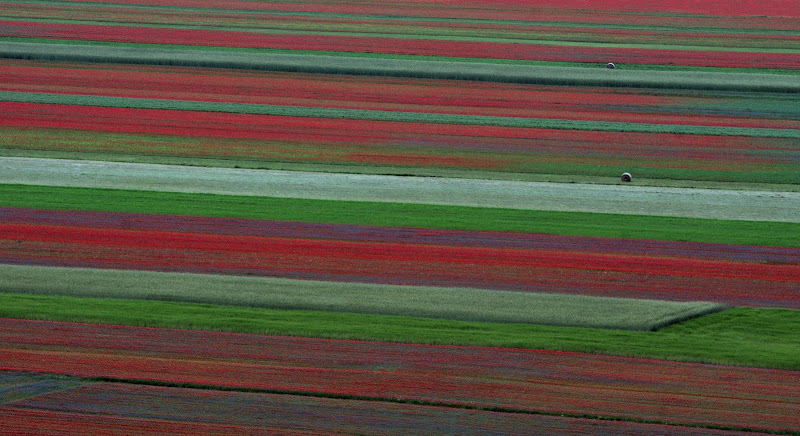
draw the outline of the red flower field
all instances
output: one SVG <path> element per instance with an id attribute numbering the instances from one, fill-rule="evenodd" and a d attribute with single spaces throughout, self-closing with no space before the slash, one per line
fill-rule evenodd
<path id="1" fill-rule="evenodd" d="M 796 0 L 698 2 L 686 0 L 468 0 L 336 1 L 166 0 L 0 2 L 0 157 L 2 185 L 0 213 L 0 434 L 701 434 L 705 435 L 796 434 L 800 431 L 800 252 L 794 203 L 800 182 L 800 81 L 800 9 Z M 279 178 L 290 171 L 338 173 L 359 179 L 380 198 L 333 196 L 333 189 L 356 191 L 353 185 Z M 522 193 L 505 203 L 451 203 L 424 190 L 438 183 L 468 186 L 452 196 L 501 196 L 513 183 Z M 628 321 L 665 301 L 680 301 L 641 328 Z M 211 184 L 244 185 L 259 177 L 272 187 L 221 194 Z M 94 181 L 126 178 L 111 162 L 125 163 L 138 182 L 120 187 Z M 406 180 L 397 197 L 383 198 L 379 180 Z M 177 275 L 137 273 L 115 278 L 102 269 L 197 273 Z M 186 180 L 167 172 L 165 163 L 194 172 Z M 583 321 L 608 317 L 629 323 L 588 325 Z M 573 183 L 577 201 L 553 186 Z M 274 192 L 280 184 L 291 185 L 290 198 Z M 211 166 L 200 183 L 196 166 Z M 566 295 L 637 299 L 631 302 Z M 551 318 L 531 318 L 535 309 Z"/>
<path id="2" fill-rule="evenodd" d="M 347 76 L 331 78 L 327 75 L 237 71 L 233 70 L 201 70 L 177 67 L 127 67 L 100 70 L 87 64 L 79 65 L 74 68 L 58 68 L 58 77 L 53 77 L 53 69 L 24 63 L 21 65 L 8 65 L 0 69 L 0 90 L 158 99 L 243 103 L 372 110 L 582 120 L 786 129 L 800 127 L 800 121 L 784 116 L 782 120 L 778 115 L 759 116 L 746 109 L 725 111 L 725 115 L 708 115 L 707 105 L 730 103 L 731 98 L 704 96 L 687 96 L 677 92 L 654 92 L 650 90 L 612 90 L 605 88 L 538 86 L 497 83 L 470 85 L 473 90 L 479 90 L 481 95 L 464 93 L 464 81 Z"/>
<path id="3" fill-rule="evenodd" d="M 650 64 L 719 67 L 797 69 L 800 62 L 800 54 L 788 53 L 722 51 L 649 48 L 599 47 L 506 43 L 474 41 L 449 41 L 397 38 L 327 35 L 269 34 L 230 31 L 108 26 L 102 25 L 49 23 L 45 30 L 39 23 L 0 21 L 0 37 L 82 40 L 105 42 L 157 44 L 167 41 L 177 45 L 326 51 L 434 56 L 449 56 L 471 58 L 497 58 L 500 52 L 503 59 L 555 62 L 603 63 L 611 59 L 616 60 L 621 59 L 630 64 Z"/>
<path id="4" fill-rule="evenodd" d="M 800 266 L 796 265 L 797 248 L 763 248 L 728 245 L 671 243 L 662 253 L 657 243 L 608 240 L 498 234 L 487 232 L 439 232 L 443 237 L 435 238 L 428 232 L 418 243 L 408 238 L 415 230 L 306 225 L 286 223 L 235 221 L 207 218 L 203 219 L 44 211 L 18 211 L 6 209 L 0 229 L 0 240 L 4 240 L 0 258 L 5 263 L 261 275 L 279 277 L 379 283 L 476 287 L 496 289 L 636 298 L 716 302 L 739 305 L 800 308 Z M 601 247 L 627 245 L 622 252 Z M 697 248 L 708 250 L 705 255 L 694 254 Z"/>

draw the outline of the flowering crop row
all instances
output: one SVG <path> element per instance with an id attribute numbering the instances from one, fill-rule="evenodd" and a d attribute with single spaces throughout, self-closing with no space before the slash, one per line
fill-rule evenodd
<path id="1" fill-rule="evenodd" d="M 185 0 L 175 1 L 137 0 L 109 3 L 105 0 L 93 0 L 89 2 L 63 2 L 58 6 L 38 7 L 32 4 L 16 5 L 7 16 L 26 17 L 20 11 L 46 13 L 50 18 L 59 13 L 62 18 L 87 19 L 95 20 L 126 12 L 127 17 L 135 16 L 144 5 L 149 13 L 145 19 L 155 19 L 162 15 L 174 17 L 170 23 L 190 23 L 206 17 L 224 17 L 230 25 L 252 22 L 268 22 L 285 16 L 297 21 L 312 20 L 323 23 L 356 21 L 360 23 L 378 25 L 388 22 L 399 22 L 422 26 L 435 26 L 443 21 L 450 26 L 470 25 L 477 29 L 493 24 L 511 28 L 518 28 L 565 23 L 615 27 L 652 26 L 666 30 L 713 28 L 717 31 L 725 29 L 731 32 L 741 29 L 776 30 L 798 30 L 796 5 L 790 0 L 759 2 L 758 9 L 747 3 L 718 5 L 714 4 L 681 3 L 671 0 L 666 0 L 658 4 L 614 1 L 586 3 L 582 2 L 567 3 L 563 2 L 538 3 L 536 9 L 523 2 L 502 2 L 501 7 L 490 2 L 461 2 L 456 5 L 448 2 L 444 7 L 437 1 L 395 2 L 352 2 L 256 3 L 238 0 L 230 1 Z M 102 5 L 103 14 L 99 13 L 97 5 Z"/>
<path id="2" fill-rule="evenodd" d="M 800 258 L 800 249 L 793 247 L 777 247 L 669 241 L 572 236 L 554 234 L 451 230 L 404 227 L 389 227 L 233 218 L 219 218 L 200 216 L 179 216 L 150 214 L 11 208 L 0 208 L 0 218 L 6 224 L 19 223 L 48 226 L 67 226 L 102 229 L 107 228 L 154 231 L 197 233 L 212 235 L 232 235 L 274 238 L 385 243 L 399 243 L 433 245 L 535 250 L 579 251 L 589 253 L 691 258 L 723 261 L 780 264 L 796 263 Z"/>
<path id="3" fill-rule="evenodd" d="M 680 363 L 585 354 L 512 349 L 443 346 L 429 346 L 141 328 L 16 320 L 0 320 L 0 335 L 3 345 L 2 369 L 69 374 L 86 377 L 111 377 L 218 386 L 443 402 L 449 404 L 508 408 L 551 413 L 585 414 L 662 421 L 784 431 L 798 428 L 796 387 L 800 381 L 800 372 L 795 371 Z"/>
<path id="4" fill-rule="evenodd" d="M 743 106 L 739 109 L 730 106 L 729 98 L 720 98 L 715 94 L 693 97 L 682 95 L 675 91 L 610 90 L 606 88 L 560 87 L 496 83 L 486 84 L 469 84 L 469 92 L 465 91 L 466 82 L 374 77 L 336 76 L 307 74 L 239 72 L 227 70 L 195 70 L 183 67 L 169 68 L 118 67 L 101 70 L 86 64 L 81 68 L 51 68 L 35 66 L 42 63 L 10 64 L 0 71 L 0 90 L 45 93 L 240 103 L 396 111 L 561 119 L 766 128 L 800 128 L 800 123 L 785 106 L 779 111 L 754 114 Z M 721 112 L 725 115 L 706 115 L 707 112 Z"/>
<path id="5" fill-rule="evenodd" d="M 289 117 L 380 121 L 389 122 L 464 125 L 540 129 L 610 131 L 725 136 L 800 138 L 800 130 L 720 126 L 689 124 L 666 124 L 614 121 L 600 121 L 581 119 L 516 117 L 487 115 L 470 115 L 428 112 L 372 110 L 368 109 L 347 109 L 331 107 L 319 107 L 182 100 L 155 99 L 55 93 L 36 93 L 9 91 L 0 91 L 0 100 L 7 102 L 111 108 L 129 108 L 155 110 L 172 110 L 192 112 L 217 112 Z"/>
<path id="6" fill-rule="evenodd" d="M 625 167 L 647 177 L 792 182 L 797 176 L 790 166 L 799 159 L 795 142 L 789 139 L 661 133 L 613 132 L 384 121 L 121 108 L 2 102 L 0 106 L 9 115 L 0 121 L 7 133 L 0 141 L 8 148 L 86 151 L 198 157 L 217 157 L 289 162 L 340 163 L 413 167 L 476 169 L 519 172 L 600 174 L 609 172 L 608 165 Z M 40 63 L 8 62 L 0 71 L 4 90 L 159 98 L 200 101 L 279 104 L 283 107 L 369 109 L 385 113 L 433 113 L 545 118 L 554 120 L 641 121 L 656 129 L 662 124 L 782 128 L 789 133 L 797 124 L 797 112 L 782 101 L 764 101 L 762 96 L 733 100 L 706 95 L 691 98 L 671 91 L 609 91 L 596 88 L 560 87 L 388 78 L 290 74 L 182 68 L 108 66 L 100 69 L 83 64 L 70 68 L 42 68 Z M 119 137 L 117 133 L 144 135 Z M 768 105 L 773 109 L 750 110 Z"/>
<path id="7" fill-rule="evenodd" d="M 701 49 L 724 47 L 747 48 L 754 52 L 766 49 L 794 49 L 800 36 L 781 32 L 743 32 L 740 26 L 722 27 L 717 23 L 709 30 L 699 25 L 681 30 L 662 26 L 599 25 L 579 16 L 565 17 L 561 20 L 547 15 L 543 21 L 532 21 L 487 19 L 483 20 L 445 19 L 394 16 L 386 17 L 362 14 L 290 13 L 264 10 L 254 13 L 250 10 L 192 8 L 186 9 L 164 6 L 153 8 L 124 7 L 118 4 L 104 7 L 99 14 L 96 5 L 71 5 L 58 8 L 16 4 L 4 7 L 0 4 L 0 12 L 4 16 L 28 20 L 66 19 L 96 24 L 130 23 L 145 27 L 154 26 L 162 27 L 167 26 L 191 27 L 206 30 L 235 30 L 260 33 L 267 29 L 271 32 L 312 33 L 338 34 L 345 36 L 382 36 L 475 41 L 512 42 L 525 43 L 546 41 L 580 45 L 587 43 L 608 44 L 697 47 Z"/>
<path id="8" fill-rule="evenodd" d="M 113 228 L 98 226 L 39 224 L 34 216 L 30 223 L 19 218 L 0 223 L 0 262 L 11 263 L 192 272 L 210 272 L 372 283 L 453 286 L 635 298 L 693 301 L 710 301 L 739 305 L 798 308 L 800 301 L 797 286 L 800 281 L 800 271 L 793 248 L 784 253 L 796 261 L 763 263 L 737 260 L 748 248 L 733 256 L 724 255 L 713 258 L 679 254 L 682 249 L 664 254 L 655 251 L 640 253 L 593 250 L 579 243 L 571 249 L 558 244 L 559 238 L 534 246 L 511 246 L 502 239 L 492 244 L 470 242 L 470 232 L 463 232 L 454 240 L 408 242 L 400 232 L 374 240 L 348 237 L 349 230 L 341 226 L 340 238 L 329 239 L 310 232 L 291 235 L 279 234 L 253 236 L 229 227 L 221 235 L 205 230 L 192 232 L 169 229 L 127 229 L 118 221 Z M 736 250 L 735 246 L 718 246 L 721 251 Z M 482 240 L 491 234 L 477 233 Z"/>
<path id="9" fill-rule="evenodd" d="M 623 159 L 631 165 L 668 170 L 672 168 L 704 168 L 707 177 L 714 178 L 715 171 L 749 171 L 753 177 L 769 177 L 770 171 L 785 171 L 780 167 L 796 161 L 797 148 L 793 140 L 780 138 L 734 137 L 653 133 L 585 131 L 358 120 L 145 109 L 116 108 L 0 102 L 0 106 L 7 115 L 0 122 L 3 127 L 23 129 L 18 136 L 6 135 L 6 147 L 172 155 L 185 156 L 237 157 L 246 159 L 329 163 L 334 162 L 461 168 L 489 168 L 504 171 L 546 172 L 548 163 L 571 165 L 555 172 L 580 171 L 580 165 L 617 164 Z M 96 132 L 142 134 L 147 138 L 109 138 L 100 135 L 96 141 L 89 140 Z M 51 129 L 85 132 L 84 139 L 66 143 L 64 134 L 49 133 Z M 29 129 L 49 129 L 40 133 Z"/>
<path id="10" fill-rule="evenodd" d="M 634 48 L 609 46 L 591 47 L 583 46 L 447 40 L 331 35 L 252 33 L 239 31 L 151 28 L 140 27 L 50 23 L 45 28 L 38 22 L 0 21 L 0 37 L 39 38 L 153 44 L 168 43 L 178 45 L 321 51 L 483 58 L 498 58 L 499 53 L 503 59 L 562 62 L 604 63 L 610 60 L 632 64 L 670 64 L 692 66 L 795 69 L 800 65 L 800 53 L 745 52 L 656 48 Z"/>
<path id="11" fill-rule="evenodd" d="M 605 0 L 601 1 L 571 0 L 566 1 L 552 0 L 538 3 L 542 8 L 533 8 L 525 1 L 472 0 L 455 5 L 448 0 L 419 0 L 411 2 L 395 2 L 389 3 L 377 1 L 369 2 L 350 0 L 332 3 L 311 1 L 298 4 L 290 2 L 272 3 L 255 3 L 244 0 L 120 0 L 113 3 L 132 5 L 158 5 L 178 7 L 219 8 L 228 9 L 294 11 L 333 13 L 368 13 L 401 16 L 487 18 L 499 16 L 509 19 L 528 20 L 546 13 L 573 13 L 590 19 L 592 14 L 607 12 L 636 17 L 635 12 L 657 13 L 678 12 L 689 14 L 691 18 L 696 18 L 693 14 L 726 17 L 745 17 L 753 19 L 765 16 L 770 18 L 795 17 L 799 14 L 792 0 L 766 0 L 759 3 L 759 9 L 754 9 L 751 3 L 729 4 L 699 4 L 690 0 L 659 0 L 644 4 L 630 0 Z M 91 3 L 107 3 L 107 0 L 87 0 Z M 687 17 L 680 16 L 675 18 L 679 22 Z"/>

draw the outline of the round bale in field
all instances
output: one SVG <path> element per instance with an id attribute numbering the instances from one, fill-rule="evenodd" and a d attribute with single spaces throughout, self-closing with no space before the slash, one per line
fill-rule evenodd
<path id="1" fill-rule="evenodd" d="M 630 182 L 632 181 L 632 177 L 630 173 L 626 172 L 621 175 L 621 180 L 624 182 Z"/>
<path id="2" fill-rule="evenodd" d="M 613 69 L 615 68 L 615 64 L 610 62 L 608 63 L 606 64 L 608 65 L 606 65 L 608 69 Z"/>

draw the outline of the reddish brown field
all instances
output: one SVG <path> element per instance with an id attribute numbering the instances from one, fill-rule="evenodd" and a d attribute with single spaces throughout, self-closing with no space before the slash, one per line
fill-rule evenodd
<path id="1" fill-rule="evenodd" d="M 798 249 L 789 248 L 626 240 L 605 238 L 578 238 L 486 232 L 447 232 L 349 226 L 318 226 L 280 222 L 97 213 L 0 209 L 4 222 L 0 223 L 0 261 L 6 263 L 206 273 L 244 274 L 277 277 L 409 285 L 477 287 L 491 289 L 682 301 L 710 301 L 735 305 L 798 308 L 800 304 L 797 286 L 800 281 L 800 266 L 795 263 Z"/>
<path id="2" fill-rule="evenodd" d="M 291 73 L 174 67 L 111 65 L 78 64 L 55 67 L 40 62 L 0 61 L 0 91 L 88 95 L 134 98 L 179 100 L 393 111 L 624 122 L 788 129 L 800 127 L 800 122 L 787 114 L 765 116 L 744 106 L 727 107 L 723 114 L 709 113 L 709 106 L 729 104 L 734 100 L 731 96 L 709 94 L 689 95 L 685 92 L 644 89 L 625 89 L 586 87 L 565 87 L 495 83 L 470 83 L 466 81 Z M 70 110 L 79 111 L 78 107 L 61 107 L 60 115 L 66 121 Z M 469 86 L 472 92 L 465 92 L 464 86 Z M 27 107 L 21 105 L 14 113 Z"/>
<path id="3" fill-rule="evenodd" d="M 564 352 L 470 347 L 414 345 L 127 327 L 5 319 L 0 322 L 0 342 L 2 346 L 2 370 L 43 372 L 88 377 L 106 377 L 248 389 L 254 388 L 269 392 L 303 392 L 312 394 L 427 401 L 443 405 L 479 407 L 495 407 L 529 413 L 564 413 L 572 415 L 596 415 L 651 421 L 780 431 L 799 428 L 797 387 L 800 383 L 800 371 L 776 370 L 683 363 Z"/>
<path id="4" fill-rule="evenodd" d="M 42 434 L 62 433 L 95 435 L 100 434 L 150 435 L 167 433 L 192 435 L 237 434 L 303 435 L 314 434 L 364 434 L 399 435 L 416 434 L 422 429 L 440 434 L 477 435 L 494 434 L 515 435 L 564 433 L 616 435 L 631 434 L 673 434 L 678 431 L 685 435 L 741 435 L 749 433 L 644 423 L 612 421 L 522 413 L 507 413 L 394 403 L 258 393 L 209 391 L 205 390 L 109 383 L 93 383 L 79 388 L 43 395 L 0 408 L 4 432 Z M 35 422 L 36 430 L 30 431 Z"/>

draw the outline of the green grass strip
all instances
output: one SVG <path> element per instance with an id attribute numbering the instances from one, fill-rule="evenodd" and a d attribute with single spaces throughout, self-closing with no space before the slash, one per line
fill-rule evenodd
<path id="1" fill-rule="evenodd" d="M 78 268 L 0 265 L 0 291 L 50 295 L 172 301 L 280 309 L 305 310 L 421 317 L 453 320 L 635 330 L 653 330 L 685 320 L 724 309 L 725 305 L 705 302 L 681 302 L 498 291 L 480 289 L 366 284 L 283 279 L 279 278 Z"/>
<path id="2" fill-rule="evenodd" d="M 487 323 L 382 315 L 348 314 L 328 312 L 250 308 L 174 302 L 88 298 L 0 293 L 0 317 L 139 326 L 241 332 L 265 334 L 430 344 L 451 344 L 477 346 L 492 346 L 585 352 L 670 360 L 798 370 L 800 366 L 800 310 L 735 308 L 694 319 L 653 332 L 546 326 L 523 324 Z"/>
<path id="3" fill-rule="evenodd" d="M 566 86 L 597 86 L 672 89 L 694 89 L 757 92 L 800 93 L 800 82 L 793 75 L 706 71 L 643 70 L 607 69 L 602 65 L 593 64 L 598 68 L 486 62 L 451 62 L 431 60 L 413 60 L 407 57 L 399 58 L 376 57 L 365 54 L 346 56 L 336 53 L 330 55 L 271 53 L 266 50 L 211 48 L 177 49 L 173 46 L 138 44 L 92 44 L 59 41 L 41 42 L 16 42 L 0 38 L 0 58 L 52 61 L 119 63 L 244 69 L 309 73 L 340 74 L 463 80 Z"/>
<path id="4" fill-rule="evenodd" d="M 0 101 L 123 108 L 157 109 L 250 114 L 299 117 L 421 123 L 470 125 L 571 130 L 658 133 L 722 136 L 768 137 L 791 138 L 800 139 L 800 130 L 717 126 L 662 124 L 516 117 L 412 112 L 275 105 L 244 103 L 216 102 L 81 95 L 33 93 L 6 91 L 0 91 Z"/>
<path id="5" fill-rule="evenodd" d="M 752 245 L 800 247 L 800 224 L 787 222 L 766 222 L 574 212 L 564 212 L 414 204 L 321 200 L 144 191 L 0 184 L 0 207 L 160 214 L 169 215 L 223 217 L 285 221 L 463 230 L 502 231 L 602 237 L 684 241 Z"/>

